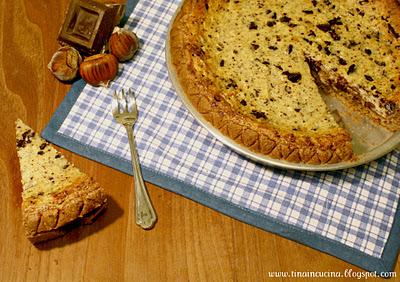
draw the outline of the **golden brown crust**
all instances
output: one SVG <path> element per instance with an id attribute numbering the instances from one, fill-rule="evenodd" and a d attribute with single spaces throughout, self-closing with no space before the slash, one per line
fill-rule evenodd
<path id="1" fill-rule="evenodd" d="M 68 231 L 72 223 L 89 223 L 102 210 L 106 207 L 107 201 L 104 190 L 91 178 L 74 167 L 65 157 L 20 120 L 16 120 L 16 139 L 17 153 L 20 161 L 21 181 L 23 186 L 22 201 L 22 214 L 26 235 L 33 243 L 44 241 L 63 235 Z"/>
<path id="2" fill-rule="evenodd" d="M 76 225 L 92 224 L 95 219 L 106 209 L 107 205 L 107 203 L 106 203 L 94 210 L 88 214 L 80 218 L 78 218 L 72 221 L 68 224 L 63 226 L 58 229 L 53 229 L 49 231 L 44 231 L 36 233 L 34 236 L 27 238 L 34 244 L 46 241 L 60 237 L 64 235 L 68 232 L 69 232 L 72 227 Z"/>
<path id="3" fill-rule="evenodd" d="M 352 150 L 351 139 L 348 133 L 343 129 L 338 128 L 327 134 L 317 134 L 310 136 L 278 129 L 245 116 L 233 111 L 229 104 L 222 99 L 216 86 L 198 71 L 204 65 L 203 54 L 196 36 L 201 33 L 201 23 L 205 15 L 207 1 L 196 0 L 185 1 L 172 26 L 170 34 L 170 40 L 171 60 L 180 83 L 185 93 L 191 102 L 204 117 L 215 127 L 238 143 L 258 153 L 264 154 L 277 159 L 282 159 L 292 162 L 300 162 L 312 164 L 318 164 L 333 163 L 350 160 L 354 158 Z"/>
<path id="4" fill-rule="evenodd" d="M 23 221 L 28 239 L 35 243 L 51 239 L 57 237 L 62 236 L 67 231 L 64 227 L 78 220 L 82 220 L 89 216 L 93 217 L 93 210 L 96 216 L 100 211 L 106 207 L 107 200 L 103 190 L 99 185 L 86 175 L 84 175 L 62 191 L 57 193 L 53 193 L 51 202 L 39 208 L 35 201 L 39 200 L 34 198 L 25 199 L 22 204 L 23 214 Z"/>

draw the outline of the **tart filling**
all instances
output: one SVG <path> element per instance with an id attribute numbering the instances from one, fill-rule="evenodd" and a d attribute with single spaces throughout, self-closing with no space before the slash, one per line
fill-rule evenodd
<path id="1" fill-rule="evenodd" d="M 315 1 L 262 1 L 258 0 L 244 1 L 204 1 L 186 0 L 171 29 L 171 57 L 182 87 L 197 108 L 211 123 L 233 139 L 255 151 L 277 158 L 297 162 L 320 163 L 344 161 L 352 159 L 350 135 L 334 120 L 318 91 L 321 86 L 345 101 L 347 105 L 362 112 L 378 123 L 390 130 L 398 130 L 400 126 L 399 98 L 400 94 L 400 62 L 395 59 L 400 55 L 399 24 L 395 17 L 400 18 L 399 4 L 395 1 Z"/>
<path id="2" fill-rule="evenodd" d="M 36 243 L 62 236 L 76 224 L 85 224 L 90 223 L 107 207 L 107 198 L 103 189 L 90 177 L 78 169 L 50 144 L 43 139 L 34 131 L 20 120 L 16 120 L 17 152 L 20 164 L 22 188 L 22 217 L 26 235 L 31 242 Z"/>

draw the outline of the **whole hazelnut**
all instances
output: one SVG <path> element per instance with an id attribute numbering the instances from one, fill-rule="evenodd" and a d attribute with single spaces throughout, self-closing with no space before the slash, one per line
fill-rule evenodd
<path id="1" fill-rule="evenodd" d="M 81 77 L 88 83 L 93 86 L 102 86 L 107 87 L 110 81 L 116 77 L 118 70 L 118 60 L 114 55 L 110 54 L 98 54 L 86 58 L 81 64 L 79 69 Z"/>
<path id="2" fill-rule="evenodd" d="M 57 78 L 62 81 L 70 81 L 76 78 L 78 73 L 80 63 L 82 62 L 82 58 L 78 51 L 74 48 L 69 46 L 65 46 L 58 49 L 54 54 L 49 64 L 48 63 L 48 68 L 53 74 Z"/>
<path id="3" fill-rule="evenodd" d="M 109 48 L 111 53 L 117 57 L 120 62 L 123 62 L 131 59 L 137 51 L 139 47 L 139 39 L 135 33 L 127 29 L 116 27 L 113 32 L 109 40 Z"/>

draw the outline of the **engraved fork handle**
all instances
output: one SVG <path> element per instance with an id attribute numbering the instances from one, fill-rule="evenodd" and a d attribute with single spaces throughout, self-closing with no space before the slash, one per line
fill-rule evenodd
<path id="1" fill-rule="evenodd" d="M 145 185 L 141 171 L 136 145 L 134 137 L 133 129 L 132 125 L 125 125 L 128 137 L 130 148 L 131 155 L 131 159 L 134 175 L 135 197 L 135 211 L 136 223 L 144 229 L 149 229 L 153 227 L 157 219 L 155 211 L 148 195 L 147 189 Z"/>

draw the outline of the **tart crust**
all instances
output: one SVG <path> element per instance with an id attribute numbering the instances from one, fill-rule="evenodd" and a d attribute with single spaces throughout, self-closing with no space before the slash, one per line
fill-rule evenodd
<path id="1" fill-rule="evenodd" d="M 24 199 L 22 206 L 23 221 L 27 238 L 33 243 L 37 243 L 58 237 L 63 235 L 69 231 L 72 224 L 76 225 L 81 224 L 91 224 L 96 218 L 107 206 L 107 201 L 105 193 L 96 182 L 87 176 L 82 176 L 69 186 L 62 190 L 57 192 L 52 195 L 53 201 L 44 206 L 40 206 L 36 204 L 37 199 L 33 198 Z"/>
<path id="2" fill-rule="evenodd" d="M 50 144 L 43 139 L 34 131 L 20 120 L 16 121 L 17 152 L 19 159 L 21 174 L 21 180 L 23 189 L 22 196 L 22 218 L 26 236 L 31 242 L 36 243 L 62 236 L 73 227 L 82 224 L 91 224 L 96 218 L 107 206 L 107 197 L 103 188 L 89 176 L 78 169 Z"/>
<path id="3" fill-rule="evenodd" d="M 206 69 L 204 61 L 204 53 L 197 37 L 202 32 L 201 27 L 206 14 L 207 0 L 185 0 L 171 28 L 170 35 L 170 44 L 171 60 L 181 86 L 191 102 L 205 118 L 210 123 L 231 139 L 255 152 L 263 154 L 273 158 L 297 163 L 318 164 L 327 164 L 348 161 L 355 159 L 352 149 L 351 138 L 347 131 L 341 128 L 336 128 L 329 133 L 313 134 L 296 133 L 291 131 L 274 127 L 266 122 L 262 122 L 234 111 L 230 105 L 222 98 L 216 85 L 203 73 Z"/>

